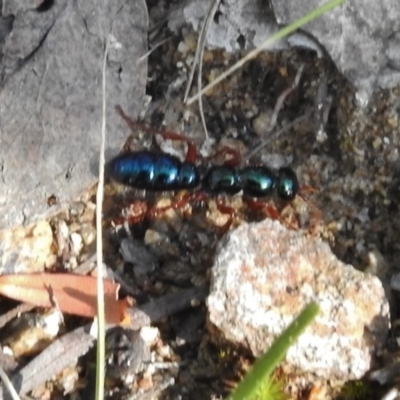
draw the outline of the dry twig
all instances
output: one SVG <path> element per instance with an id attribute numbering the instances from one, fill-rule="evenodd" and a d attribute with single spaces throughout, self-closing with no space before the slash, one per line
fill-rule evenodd
<path id="1" fill-rule="evenodd" d="M 210 6 L 204 20 L 200 33 L 195 54 L 191 71 L 187 85 L 184 97 L 184 103 L 186 103 L 192 83 L 197 63 L 199 64 L 197 82 L 198 87 L 198 91 L 201 92 L 202 86 L 202 62 L 203 58 L 207 32 L 212 21 L 219 6 L 221 0 L 211 0 Z M 198 98 L 199 110 L 203 127 L 207 141 L 209 137 L 204 115 L 202 99 L 201 94 Z"/>

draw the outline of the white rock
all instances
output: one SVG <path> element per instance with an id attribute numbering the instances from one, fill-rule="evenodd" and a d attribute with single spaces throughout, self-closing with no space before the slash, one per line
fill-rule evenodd
<path id="1" fill-rule="evenodd" d="M 207 301 L 209 313 L 209 327 L 214 337 L 222 335 L 222 340 L 227 340 L 246 347 L 256 356 L 263 354 L 275 339 L 310 301 L 316 301 L 321 307 L 321 313 L 287 354 L 285 369 L 310 373 L 323 379 L 338 380 L 359 379 L 371 368 L 375 354 L 383 345 L 389 329 L 389 306 L 380 280 L 374 276 L 365 274 L 338 260 L 332 253 L 328 245 L 317 239 L 307 237 L 301 232 L 289 231 L 279 223 L 268 219 L 258 224 L 243 224 L 236 230 L 230 233 L 220 247 L 212 271 L 211 291 Z"/>

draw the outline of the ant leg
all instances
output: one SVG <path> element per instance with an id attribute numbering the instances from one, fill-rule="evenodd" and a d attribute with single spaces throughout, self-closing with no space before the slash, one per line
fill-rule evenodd
<path id="1" fill-rule="evenodd" d="M 187 204 L 196 202 L 200 202 L 205 200 L 209 197 L 203 192 L 199 191 L 198 192 L 190 193 L 185 192 L 174 201 L 170 205 L 162 207 L 155 207 L 149 210 L 147 214 L 151 217 L 156 217 L 161 214 L 166 212 L 169 210 L 176 210 L 184 208 Z"/>
<path id="2" fill-rule="evenodd" d="M 156 132 L 165 138 L 174 141 L 181 141 L 186 142 L 188 147 L 187 149 L 187 153 L 185 159 L 186 162 L 190 162 L 193 163 L 196 161 L 197 157 L 197 151 L 196 146 L 193 141 L 189 138 L 181 134 L 173 132 L 167 131 L 164 131 L 160 132 Z"/>
<path id="3" fill-rule="evenodd" d="M 297 230 L 299 227 L 299 222 L 293 213 L 293 209 L 291 208 L 289 204 L 285 207 L 279 212 L 277 208 L 273 204 L 264 202 L 264 201 L 256 199 L 246 199 L 245 201 L 249 208 L 259 212 L 264 211 L 270 219 L 279 221 L 283 225 L 288 229 L 293 230 Z M 287 210 L 287 206 L 289 209 Z"/>
<path id="4" fill-rule="evenodd" d="M 298 196 L 309 206 L 310 210 L 314 216 L 318 216 L 318 217 L 322 218 L 322 214 L 320 210 L 313 204 L 307 196 L 306 193 L 314 193 L 318 191 L 318 189 L 312 186 L 306 185 L 302 185 L 299 189 Z"/>
<path id="5" fill-rule="evenodd" d="M 165 206 L 149 208 L 148 207 L 145 201 L 137 200 L 133 202 L 128 204 L 123 210 L 121 217 L 113 220 L 112 222 L 114 226 L 118 225 L 122 225 L 125 223 L 132 225 L 137 224 L 141 222 L 147 218 L 154 218 L 170 210 L 175 210 L 183 208 L 191 202 L 202 201 L 206 199 L 206 195 L 202 192 L 196 192 L 194 193 L 185 193 L 169 205 Z"/>
<path id="6" fill-rule="evenodd" d="M 215 202 L 208 203 L 207 219 L 210 223 L 221 235 L 227 232 L 231 226 L 237 213 L 237 209 L 231 206 L 226 204 L 225 197 L 218 196 L 215 198 Z"/>
<path id="7" fill-rule="evenodd" d="M 298 196 L 308 205 L 309 209 L 309 219 L 310 231 L 317 230 L 318 225 L 320 224 L 323 219 L 322 213 L 320 209 L 314 204 L 310 200 L 307 196 L 306 193 L 313 193 L 317 192 L 318 189 L 314 187 L 307 185 L 300 186 Z"/>
<path id="8" fill-rule="evenodd" d="M 125 121 L 132 132 L 131 134 L 125 142 L 123 146 L 123 151 L 127 151 L 131 150 L 131 145 L 134 138 L 133 133 L 139 129 L 139 124 L 132 119 L 127 115 L 125 114 L 120 105 L 115 105 L 115 109 L 118 115 Z"/>
<path id="9" fill-rule="evenodd" d="M 226 146 L 219 150 L 215 153 L 207 158 L 210 159 L 215 158 L 221 155 L 227 155 L 231 157 L 227 160 L 225 160 L 223 164 L 228 167 L 236 167 L 240 165 L 241 163 L 241 155 L 239 151 L 233 148 Z"/>
<path id="10" fill-rule="evenodd" d="M 249 208 L 250 209 L 258 212 L 265 211 L 269 218 L 276 220 L 280 220 L 280 214 L 274 204 L 268 203 L 264 201 L 252 198 L 247 198 L 243 200 Z"/>
<path id="11" fill-rule="evenodd" d="M 116 105 L 115 108 L 115 110 L 120 117 L 126 122 L 129 128 L 133 131 L 134 131 L 139 128 L 139 125 L 137 121 L 135 121 L 126 114 L 125 113 L 120 105 Z"/>
<path id="12" fill-rule="evenodd" d="M 205 192 L 199 191 L 198 192 L 190 193 L 185 192 L 182 196 L 178 197 L 174 202 L 167 206 L 163 207 L 156 207 L 148 211 L 147 214 L 148 217 L 156 217 L 166 212 L 171 209 L 177 210 L 184 208 L 187 204 L 192 203 L 201 202 L 210 198 Z M 221 213 L 229 216 L 228 221 L 221 226 L 217 227 L 221 234 L 226 233 L 229 229 L 233 221 L 234 216 L 236 213 L 235 209 L 225 204 L 225 201 L 222 199 L 217 199 L 216 204 L 217 210 Z"/>
<path id="13" fill-rule="evenodd" d="M 202 202 L 209 199 L 209 195 L 202 191 L 198 191 L 193 193 L 186 193 L 175 201 L 170 206 L 157 209 L 154 209 L 153 215 L 159 215 L 159 213 L 167 211 L 169 209 L 180 209 L 185 207 L 189 203 L 195 203 Z M 218 198 L 216 201 L 217 210 L 221 213 L 229 216 L 228 221 L 223 225 L 218 228 L 223 235 L 227 230 L 228 231 L 233 221 L 234 216 L 236 215 L 236 210 L 232 207 L 226 205 L 224 199 Z"/>
<path id="14" fill-rule="evenodd" d="M 218 228 L 221 234 L 225 234 L 229 229 L 231 226 L 233 222 L 233 220 L 236 214 L 236 210 L 232 207 L 227 205 L 226 204 L 224 199 L 218 198 L 216 203 L 218 211 L 223 214 L 228 215 L 229 217 L 226 223 Z"/>
<path id="15" fill-rule="evenodd" d="M 301 185 L 297 194 L 307 203 L 310 204 L 307 196 L 306 193 L 315 193 L 319 190 L 318 189 L 312 186 L 308 185 Z"/>
<path id="16" fill-rule="evenodd" d="M 148 207 L 145 201 L 141 200 L 135 200 L 134 202 L 130 203 L 125 207 L 124 207 L 120 217 L 112 221 L 113 226 L 122 225 L 126 223 L 133 225 L 142 222 L 146 217 L 148 213 Z"/>
<path id="17" fill-rule="evenodd" d="M 188 148 L 186 156 L 184 161 L 191 162 L 195 162 L 197 158 L 197 153 L 196 146 L 193 141 L 189 138 L 181 134 L 175 132 L 169 131 L 161 131 L 153 128 L 145 124 L 140 123 L 135 121 L 125 114 L 120 105 L 115 106 L 116 111 L 127 124 L 132 131 L 139 129 L 146 132 L 150 134 L 158 134 L 162 136 L 166 139 L 174 141 L 182 141 L 187 143 Z"/>
<path id="18" fill-rule="evenodd" d="M 189 193 L 185 192 L 169 205 L 165 206 L 149 208 L 145 200 L 136 200 L 125 205 L 122 210 L 120 217 L 111 220 L 111 225 L 115 227 L 119 225 L 125 225 L 123 224 L 134 225 L 142 222 L 148 218 L 154 218 L 170 210 L 177 210 L 183 208 L 191 202 L 197 202 L 206 200 L 208 197 L 204 192 L 200 192 Z"/>

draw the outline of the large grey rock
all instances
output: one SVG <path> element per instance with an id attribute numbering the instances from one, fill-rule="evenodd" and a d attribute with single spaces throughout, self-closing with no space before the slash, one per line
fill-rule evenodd
<path id="1" fill-rule="evenodd" d="M 94 0 L 76 1 L 60 0 L 53 3 L 49 10 L 41 12 L 35 9 L 36 3 L 22 0 L 3 0 L 0 28 L 0 114 L 0 229 L 31 222 L 43 217 L 49 212 L 47 200 L 53 194 L 62 206 L 97 181 L 98 158 L 100 146 L 102 107 L 102 69 L 106 35 L 109 31 L 122 46 L 110 50 L 107 65 L 107 88 L 108 124 L 107 155 L 115 154 L 129 134 L 129 130 L 113 110 L 115 104 L 120 104 L 131 115 L 135 116 L 140 108 L 145 88 L 147 69 L 146 62 L 137 63 L 138 58 L 147 52 L 147 10 L 144 1 L 117 1 L 100 3 Z"/>
<path id="2" fill-rule="evenodd" d="M 370 2 L 363 0 L 346 1 L 339 7 L 326 13 L 320 18 L 313 21 L 305 27 L 326 49 L 338 68 L 357 89 L 357 97 L 362 104 L 366 104 L 374 89 L 383 88 L 390 88 L 400 84 L 400 3 L 396 0 L 386 0 Z M 279 23 L 289 24 L 302 16 L 306 13 L 326 3 L 324 0 L 290 0 L 285 2 L 273 0 L 274 11 Z"/>
<path id="3" fill-rule="evenodd" d="M 289 373 L 297 371 L 331 381 L 357 379 L 361 378 L 373 365 L 374 355 L 383 347 L 389 328 L 389 306 L 380 280 L 374 276 L 363 273 L 341 262 L 332 254 L 328 245 L 319 240 L 307 237 L 303 233 L 288 230 L 276 221 L 268 219 L 260 223 L 244 224 L 229 234 L 217 253 L 212 271 L 210 295 L 207 300 L 211 337 L 218 341 L 228 341 L 246 347 L 256 356 L 263 354 L 275 339 L 311 300 L 320 304 L 321 312 L 312 325 L 305 331 L 296 344 L 289 349 L 284 367 Z"/>
<path id="4" fill-rule="evenodd" d="M 255 0 L 228 0 L 220 3 L 218 10 L 218 20 L 211 22 L 207 35 L 207 45 L 213 48 L 223 48 L 229 52 L 239 51 L 241 48 L 250 49 L 260 44 L 279 29 L 271 13 L 265 6 L 260 11 L 260 3 Z M 201 28 L 203 19 L 206 14 L 209 7 L 209 2 L 194 0 L 187 0 L 174 9 L 171 14 L 169 20 L 169 26 L 174 32 L 186 24 L 190 24 L 198 32 Z M 276 48 L 281 48 L 285 47 L 285 43 L 279 43 Z"/>
<path id="5" fill-rule="evenodd" d="M 273 45 L 272 49 L 281 49 L 289 46 L 300 46 L 314 49 L 321 55 L 327 52 L 338 68 L 355 87 L 360 104 L 365 105 L 376 88 L 390 88 L 400 84 L 400 7 L 397 0 L 388 0 L 369 2 L 363 0 L 345 1 L 342 6 L 328 12 L 304 27 L 306 34 L 299 32 L 284 40 Z M 217 21 L 211 23 L 207 36 L 207 45 L 211 47 L 222 48 L 230 52 L 236 51 L 242 48 L 251 49 L 259 45 L 279 29 L 278 24 L 290 24 L 314 9 L 326 3 L 325 0 L 306 0 L 272 1 L 276 21 L 264 2 L 257 0 L 225 0 L 219 5 Z M 198 31 L 209 4 L 200 0 L 189 0 L 180 5 L 171 15 L 169 26 L 175 30 L 184 23 L 192 25 Z"/>

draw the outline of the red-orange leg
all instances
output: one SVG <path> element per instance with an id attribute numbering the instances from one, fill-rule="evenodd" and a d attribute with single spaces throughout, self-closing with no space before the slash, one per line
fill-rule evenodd
<path id="1" fill-rule="evenodd" d="M 289 203 L 280 211 L 272 204 L 261 200 L 255 199 L 246 199 L 245 201 L 248 207 L 252 210 L 260 212 L 265 212 L 269 218 L 280 221 L 281 223 L 289 229 L 296 230 L 299 228 L 299 222 L 294 214 L 294 210 Z"/>
<path id="2" fill-rule="evenodd" d="M 233 148 L 226 146 L 224 146 L 219 150 L 215 153 L 208 157 L 206 158 L 211 159 L 212 159 L 222 155 L 227 155 L 231 157 L 227 159 L 228 160 L 225 160 L 223 164 L 229 167 L 236 167 L 240 165 L 241 161 L 241 155 L 239 151 Z"/>
<path id="3" fill-rule="evenodd" d="M 204 201 L 209 199 L 209 195 L 201 191 L 190 193 L 186 193 L 168 206 L 162 207 L 156 207 L 148 211 L 147 216 L 150 217 L 155 217 L 171 209 L 177 210 L 178 209 L 183 209 L 187 204 L 192 203 L 196 203 Z M 222 226 L 218 228 L 221 233 L 225 233 L 230 227 L 232 223 L 236 210 L 230 206 L 226 205 L 224 199 L 217 199 L 216 204 L 217 208 L 220 213 L 229 215 L 228 221 Z"/>
<path id="4" fill-rule="evenodd" d="M 140 124 L 132 119 L 127 115 L 125 114 L 120 105 L 115 105 L 115 109 L 118 115 L 125 121 L 132 132 L 132 134 L 134 134 L 139 128 Z M 133 139 L 132 135 L 130 135 L 126 141 L 123 147 L 123 151 L 127 151 L 131 150 L 131 143 Z"/>
<path id="5" fill-rule="evenodd" d="M 185 136 L 181 134 L 173 132 L 167 131 L 164 131 L 160 132 L 156 132 L 165 138 L 174 141 L 181 141 L 186 142 L 188 147 L 187 149 L 187 153 L 185 159 L 186 162 L 190 162 L 194 163 L 196 161 L 197 157 L 197 151 L 196 146 L 192 140 Z"/>
<path id="6" fill-rule="evenodd" d="M 170 210 L 176 210 L 184 208 L 187 204 L 204 201 L 209 197 L 205 193 L 198 191 L 200 192 L 185 193 L 170 204 L 170 205 L 162 207 L 157 207 L 149 208 L 147 204 L 144 200 L 136 200 L 133 202 L 128 204 L 122 209 L 121 216 L 111 221 L 114 226 L 122 225 L 126 223 L 132 225 L 138 224 L 148 218 L 154 218 Z"/>
<path id="7" fill-rule="evenodd" d="M 150 217 L 155 217 L 172 209 L 176 210 L 184 208 L 188 204 L 204 201 L 209 197 L 203 192 L 199 191 L 197 192 L 189 193 L 185 193 L 169 205 L 164 207 L 155 207 L 149 210 L 147 214 Z"/>
<path id="8" fill-rule="evenodd" d="M 301 185 L 297 194 L 308 204 L 311 205 L 307 196 L 307 194 L 317 193 L 318 189 L 312 186 L 308 185 Z"/>
<path id="9" fill-rule="evenodd" d="M 112 221 L 114 226 L 121 225 L 127 223 L 133 225 L 142 222 L 146 217 L 148 213 L 148 207 L 145 201 L 137 200 L 132 203 L 128 204 L 127 206 L 123 208 L 122 215 L 118 218 Z"/>
<path id="10" fill-rule="evenodd" d="M 169 140 L 186 142 L 188 147 L 186 156 L 184 161 L 191 162 L 195 162 L 197 158 L 197 153 L 196 146 L 193 141 L 189 138 L 181 134 L 175 132 L 167 131 L 162 131 L 155 129 L 148 125 L 135 121 L 125 114 L 121 107 L 118 105 L 114 107 L 116 111 L 127 124 L 132 131 L 135 131 L 139 129 L 150 134 L 158 134 Z"/>
<path id="11" fill-rule="evenodd" d="M 309 218 L 311 230 L 312 230 L 321 222 L 322 218 L 322 214 L 321 210 L 316 207 L 309 199 L 306 194 L 309 193 L 314 193 L 318 191 L 318 189 L 314 187 L 307 185 L 302 185 L 300 187 L 298 195 L 304 201 L 305 201 L 308 206 L 310 211 L 309 214 Z"/>
<path id="12" fill-rule="evenodd" d="M 216 203 L 218 211 L 229 216 L 228 220 L 225 224 L 218 228 L 221 234 L 225 234 L 228 231 L 232 224 L 234 218 L 236 214 L 236 210 L 233 207 L 226 205 L 225 200 L 221 198 L 218 198 Z"/>
<path id="13" fill-rule="evenodd" d="M 250 209 L 258 212 L 265 211 L 270 218 L 275 220 L 279 220 L 280 218 L 280 214 L 276 207 L 272 204 L 264 201 L 262 200 L 251 198 L 247 198 L 243 200 L 249 208 Z"/>

